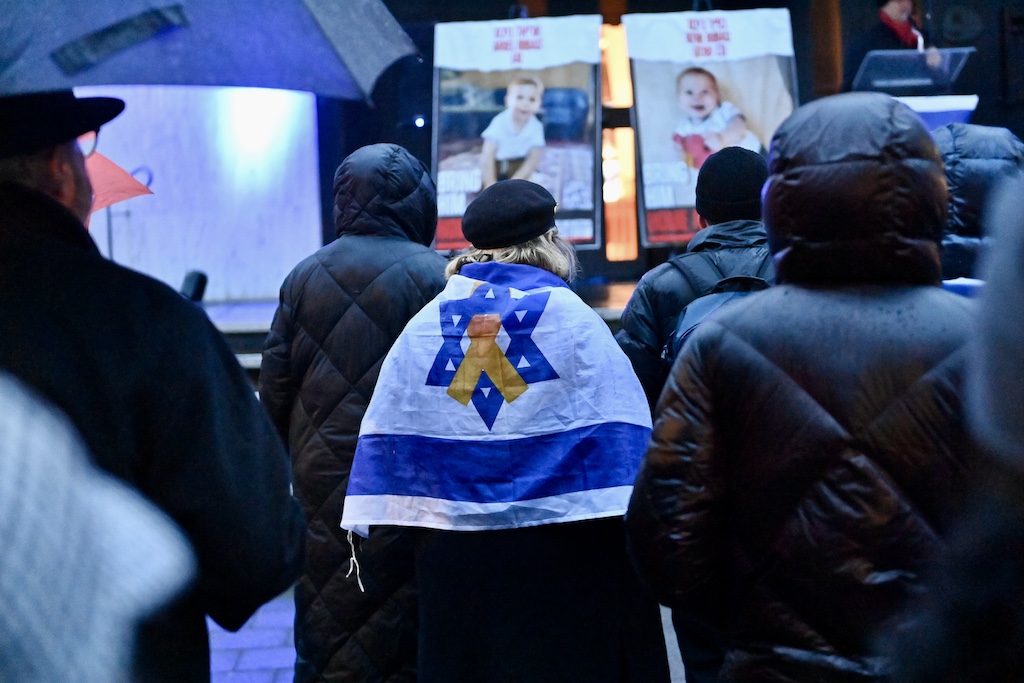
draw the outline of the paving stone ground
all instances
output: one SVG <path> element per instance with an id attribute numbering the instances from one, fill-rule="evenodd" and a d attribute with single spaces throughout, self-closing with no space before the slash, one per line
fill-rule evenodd
<path id="1" fill-rule="evenodd" d="M 227 632 L 208 619 L 210 635 L 212 683 L 292 683 L 295 657 L 293 631 L 294 607 L 291 591 L 266 604 L 236 633 Z"/>
<path id="2" fill-rule="evenodd" d="M 211 683 L 293 683 L 294 649 L 293 625 L 294 605 L 291 590 L 265 605 L 236 633 L 227 632 L 209 620 L 211 655 Z M 682 667 L 667 610 L 662 611 L 673 683 L 685 683 Z"/>

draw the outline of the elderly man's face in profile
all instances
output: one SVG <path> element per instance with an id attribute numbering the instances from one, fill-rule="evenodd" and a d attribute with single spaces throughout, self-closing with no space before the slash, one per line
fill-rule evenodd
<path id="1" fill-rule="evenodd" d="M 69 167 L 71 172 L 67 181 L 71 184 L 67 189 L 67 195 L 69 199 L 67 206 L 83 223 L 87 223 L 91 210 L 93 199 L 92 186 L 86 170 L 84 156 L 76 140 L 61 146 L 60 151 Z"/>

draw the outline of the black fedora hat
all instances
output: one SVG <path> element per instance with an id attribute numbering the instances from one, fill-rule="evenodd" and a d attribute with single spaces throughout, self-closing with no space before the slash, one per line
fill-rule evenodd
<path id="1" fill-rule="evenodd" d="M 0 97 L 0 158 L 32 153 L 56 145 L 70 141 L 87 132 L 95 130 L 115 117 L 124 109 L 124 102 L 120 99 L 105 97 L 76 98 L 72 91 L 58 91 L 4 96 Z"/>

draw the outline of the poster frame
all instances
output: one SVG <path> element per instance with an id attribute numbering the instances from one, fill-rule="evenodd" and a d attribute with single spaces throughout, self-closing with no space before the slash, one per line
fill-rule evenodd
<path id="1" fill-rule="evenodd" d="M 589 109 L 586 113 L 587 120 L 582 143 L 589 143 L 592 161 L 589 174 L 591 202 L 591 208 L 566 210 L 556 210 L 556 225 L 561 221 L 581 219 L 590 221 L 592 231 L 589 237 L 584 239 L 569 238 L 575 249 L 583 251 L 603 249 L 605 241 L 602 159 L 601 155 L 603 124 L 603 108 L 601 82 L 601 64 L 580 60 L 566 64 L 578 64 L 588 67 L 587 99 Z M 435 63 L 433 67 L 432 88 L 431 173 L 440 186 L 440 175 L 442 137 L 442 117 L 446 114 L 442 101 L 442 76 L 445 71 L 466 72 L 470 69 L 456 69 Z M 442 221 L 461 217 L 439 216 L 439 228 L 434 247 L 441 253 L 453 253 L 469 245 L 463 240 L 450 240 L 442 237 Z M 562 64 L 535 69 L 517 66 L 506 69 L 490 69 L 487 73 L 494 72 L 522 73 L 566 66 Z M 488 22 L 488 24 L 499 25 L 505 21 Z M 533 20 L 551 19 L 544 17 L 538 17 Z M 507 20 L 511 24 L 521 20 Z M 444 230 L 450 233 L 450 228 L 446 226 Z M 545 120 L 545 130 L 548 124 Z"/>

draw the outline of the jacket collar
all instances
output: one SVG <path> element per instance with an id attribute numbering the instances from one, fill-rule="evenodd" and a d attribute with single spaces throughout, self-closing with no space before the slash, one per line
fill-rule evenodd
<path id="1" fill-rule="evenodd" d="M 766 244 L 767 237 L 764 225 L 761 221 L 747 220 L 737 220 L 715 224 L 701 230 L 692 238 L 687 247 L 687 252 L 702 251 L 719 249 L 748 247 Z"/>
<path id="2" fill-rule="evenodd" d="M 97 247 L 80 221 L 65 207 L 53 199 L 42 193 L 14 182 L 0 182 L 0 242 L 36 240 L 52 242 L 56 241 L 71 246 L 89 250 L 98 253 Z"/>

